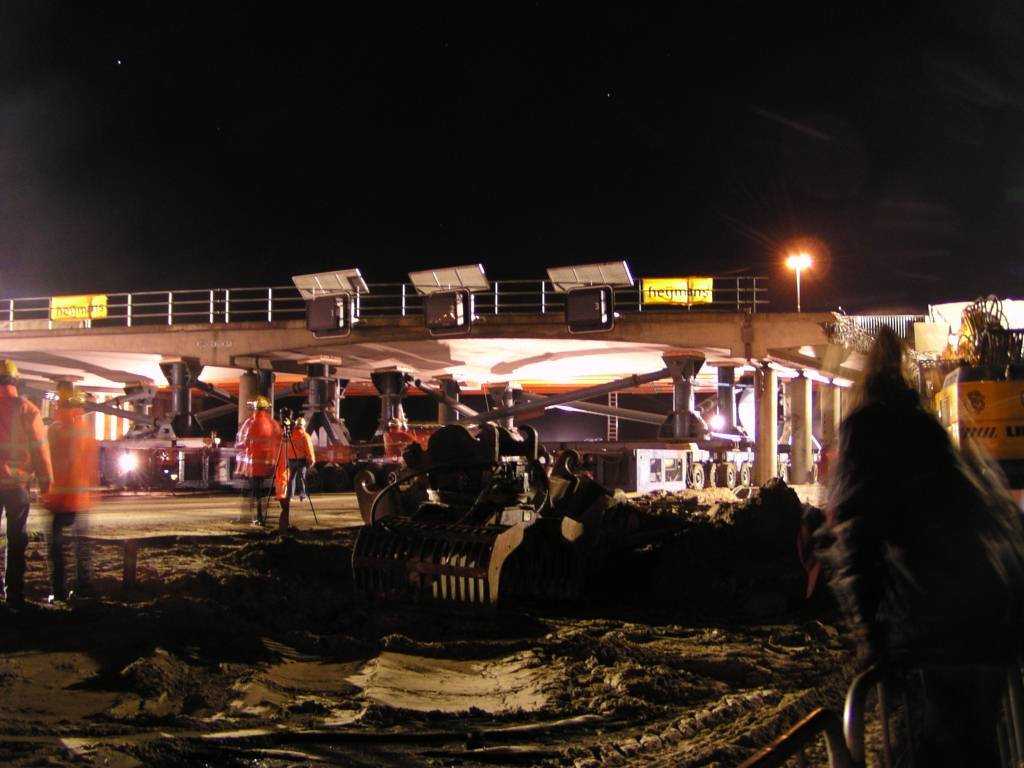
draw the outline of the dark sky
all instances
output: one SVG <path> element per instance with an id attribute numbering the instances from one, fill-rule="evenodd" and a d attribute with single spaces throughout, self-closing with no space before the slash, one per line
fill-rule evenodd
<path id="1" fill-rule="evenodd" d="M 469 2 L 209 3 L 13 0 L 0 4 L 0 296 L 290 284 L 290 275 L 359 266 L 369 282 L 402 282 L 410 270 L 482 262 L 492 279 L 540 278 L 548 266 L 626 259 L 638 276 L 749 274 L 771 276 L 773 309 L 794 309 L 794 278 L 780 263 L 790 243 L 809 242 L 817 263 L 802 281 L 804 310 L 896 311 L 987 294 L 1024 298 L 1024 7 L 1018 2 L 851 3 L 847 2 Z"/>

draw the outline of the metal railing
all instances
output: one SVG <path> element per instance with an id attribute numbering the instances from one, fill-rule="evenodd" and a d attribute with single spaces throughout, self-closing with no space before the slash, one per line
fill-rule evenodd
<path id="1" fill-rule="evenodd" d="M 0 330 L 21 330 L 60 327 L 126 327 L 207 323 L 268 322 L 305 319 L 305 304 L 295 286 L 215 289 L 107 294 L 105 316 L 72 321 L 51 320 L 51 297 L 0 299 Z M 713 312 L 756 312 L 768 307 L 766 277 L 714 278 L 711 303 L 683 305 L 644 304 L 640 285 L 615 291 L 615 308 L 618 313 Z M 548 280 L 492 281 L 490 290 L 473 294 L 476 316 L 564 313 L 565 293 L 556 292 Z M 369 284 L 369 292 L 357 298 L 360 317 L 397 317 L 423 315 L 423 298 L 411 284 Z"/>
<path id="2" fill-rule="evenodd" d="M 855 677 L 848 690 L 842 723 L 831 710 L 819 708 L 743 764 L 740 768 L 777 768 L 785 765 L 790 759 L 795 758 L 798 766 L 806 765 L 804 749 L 824 734 L 826 741 L 829 768 L 865 767 L 865 719 L 868 695 L 873 690 L 877 690 L 878 715 L 881 728 L 884 768 L 892 768 L 893 764 L 885 685 L 888 669 L 879 663 Z"/>
<path id="3" fill-rule="evenodd" d="M 868 764 L 865 746 L 865 719 L 869 694 L 874 690 L 877 694 L 877 715 L 882 745 L 881 761 L 884 768 L 892 768 L 895 764 L 892 734 L 890 728 L 890 695 L 893 691 L 887 683 L 897 682 L 895 688 L 902 692 L 903 726 L 906 730 L 904 743 L 906 763 L 912 768 L 916 765 L 906 674 L 911 670 L 900 670 L 881 664 L 876 664 L 857 676 L 848 688 L 842 724 L 831 710 L 818 709 L 744 763 L 739 768 L 778 768 L 794 758 L 798 766 L 806 766 L 805 748 L 824 734 L 828 751 L 828 768 L 863 768 Z M 996 732 L 1000 755 L 1000 765 L 1006 768 L 1019 768 L 1024 762 L 1024 677 L 1020 659 L 1016 659 L 1005 671 L 1005 683 L 1000 711 L 993 727 Z"/>
<path id="4" fill-rule="evenodd" d="M 843 726 L 847 744 L 853 761 L 856 765 L 865 765 L 865 718 L 868 695 L 874 688 L 877 694 L 877 709 L 883 748 L 883 763 L 886 768 L 893 768 L 892 741 L 889 724 L 889 711 L 885 681 L 888 671 L 882 664 L 875 664 L 857 676 L 849 688 L 845 704 Z M 911 752 L 910 762 L 913 766 L 913 756 Z M 908 747 L 912 744 L 908 734 Z M 904 704 L 906 710 L 906 699 L 904 695 Z"/>
<path id="5" fill-rule="evenodd" d="M 797 759 L 799 765 L 805 765 L 804 749 L 824 733 L 828 752 L 828 760 L 829 768 L 852 768 L 853 763 L 844 738 L 843 727 L 837 716 L 830 710 L 818 708 L 753 757 L 742 764 L 741 768 L 780 768 L 793 758 Z"/>

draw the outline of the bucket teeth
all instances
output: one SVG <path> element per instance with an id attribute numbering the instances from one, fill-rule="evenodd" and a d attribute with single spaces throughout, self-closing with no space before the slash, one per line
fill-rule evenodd
<path id="1" fill-rule="evenodd" d="M 521 543 L 525 526 L 478 526 L 425 523 L 393 518 L 362 528 L 353 551 L 353 570 L 356 594 L 367 599 L 494 612 L 497 602 L 501 569 L 507 557 Z"/>

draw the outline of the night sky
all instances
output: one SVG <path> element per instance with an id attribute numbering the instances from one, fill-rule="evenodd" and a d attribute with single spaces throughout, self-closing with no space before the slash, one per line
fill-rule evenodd
<path id="1" fill-rule="evenodd" d="M 802 282 L 806 310 L 921 311 L 926 305 L 989 294 L 1024 299 L 1024 7 L 1018 2 L 855 3 L 845 2 L 465 2 L 212 3 L 10 0 L 0 5 L 0 297 L 171 289 L 289 285 L 291 275 L 359 266 L 368 282 L 405 282 L 409 270 L 482 262 L 492 279 L 541 278 L 547 266 L 627 259 L 638 277 L 743 274 L 770 276 L 772 310 L 795 309 L 794 275 L 780 265 L 787 249 L 802 241 L 817 260 Z"/>

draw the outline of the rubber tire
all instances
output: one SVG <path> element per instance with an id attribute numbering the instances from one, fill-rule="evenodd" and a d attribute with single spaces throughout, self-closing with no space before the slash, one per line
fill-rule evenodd
<path id="1" fill-rule="evenodd" d="M 690 465 L 688 472 L 688 487 L 699 490 L 703 489 L 705 480 L 703 466 L 697 463 L 695 463 Z"/>
<path id="2" fill-rule="evenodd" d="M 744 463 L 739 470 L 739 484 L 743 487 L 750 487 L 752 484 L 752 471 L 749 463 Z"/>
<path id="3" fill-rule="evenodd" d="M 737 484 L 737 471 L 735 465 L 730 462 L 724 462 L 716 465 L 716 486 L 731 489 L 735 488 Z"/>
<path id="4" fill-rule="evenodd" d="M 306 488 L 307 494 L 319 493 L 323 491 L 323 477 L 315 466 L 308 468 L 306 476 Z"/>
<path id="5" fill-rule="evenodd" d="M 342 493 L 351 490 L 351 476 L 345 466 L 328 462 L 321 465 L 317 465 L 317 469 L 321 472 L 323 490 L 327 493 Z"/>
<path id="6" fill-rule="evenodd" d="M 352 480 L 353 475 L 349 467 L 345 465 L 338 465 L 334 477 L 334 484 L 335 492 L 340 493 L 350 492 L 353 488 Z"/>

